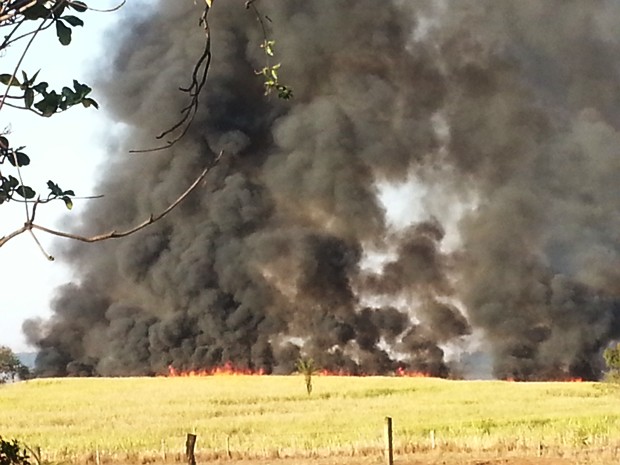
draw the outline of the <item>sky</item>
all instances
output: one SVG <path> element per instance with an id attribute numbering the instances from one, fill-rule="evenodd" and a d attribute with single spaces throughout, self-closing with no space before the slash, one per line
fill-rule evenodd
<path id="1" fill-rule="evenodd" d="M 98 110 L 79 107 L 50 118 L 41 118 L 33 114 L 4 107 L 0 114 L 0 127 L 9 129 L 9 141 L 16 146 L 26 145 L 24 152 L 30 156 L 33 164 L 22 171 L 24 182 L 40 192 L 46 192 L 46 181 L 51 179 L 65 189 L 73 189 L 79 197 L 97 194 L 93 191 L 98 168 L 104 158 L 106 128 L 112 127 L 113 123 L 106 119 L 104 108 Z M 23 234 L 0 248 L 0 265 L 5 271 L 0 282 L 0 345 L 7 345 L 17 352 L 30 350 L 21 331 L 22 322 L 28 318 L 49 316 L 49 303 L 56 287 L 68 281 L 72 276 L 61 260 L 48 261 L 29 234 Z M 103 34 L 122 13 L 99 13 L 90 11 L 81 15 L 85 23 L 83 28 L 74 28 L 72 43 L 65 48 L 57 41 L 53 27 L 46 31 L 35 42 L 35 47 L 26 57 L 23 67 L 30 75 L 40 68 L 39 79 L 49 82 L 51 88 L 61 88 L 65 85 L 71 85 L 73 78 L 84 84 L 91 83 L 93 66 L 104 49 Z M 45 226 L 62 228 L 61 222 L 72 216 L 78 216 L 93 200 L 75 200 L 73 211 L 68 211 L 61 201 L 38 208 L 36 222 Z M 22 226 L 25 217 L 24 204 L 4 204 L 0 218 L 0 237 Z M 1 60 L 3 73 L 13 69 L 21 44 L 17 43 Z M 54 255 L 59 241 L 40 232 L 37 236 L 48 254 Z M 89 6 L 100 9 L 109 9 L 118 3 L 108 0 L 89 1 Z M 97 89 L 91 94 L 97 101 Z"/>

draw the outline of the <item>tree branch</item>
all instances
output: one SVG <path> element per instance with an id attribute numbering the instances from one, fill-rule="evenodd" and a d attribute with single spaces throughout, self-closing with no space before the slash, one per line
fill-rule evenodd
<path id="1" fill-rule="evenodd" d="M 182 116 L 180 120 L 171 127 L 158 135 L 155 139 L 162 139 L 180 129 L 182 130 L 164 145 L 148 149 L 131 150 L 130 153 L 141 153 L 159 151 L 168 149 L 184 137 L 191 125 L 198 110 L 199 101 L 199 97 L 205 84 L 210 66 L 212 56 L 211 51 L 211 36 L 207 17 L 210 7 L 206 5 L 200 20 L 200 23 L 203 27 L 205 35 L 205 44 L 201 55 L 195 65 L 192 73 L 190 85 L 185 88 L 178 88 L 183 92 L 187 93 L 190 97 L 190 102 L 181 111 Z"/>
<path id="2" fill-rule="evenodd" d="M 141 223 L 125 231 L 118 231 L 114 230 L 101 234 L 93 236 L 84 236 L 51 229 L 34 223 L 36 210 L 36 206 L 40 201 L 36 201 L 33 207 L 32 216 L 22 227 L 5 236 L 0 239 L 0 248 L 10 240 L 19 235 L 27 231 L 32 232 L 33 229 L 40 230 L 46 233 L 60 237 L 88 243 L 100 242 L 105 240 L 125 237 L 133 234 L 162 219 L 178 206 L 184 200 L 193 192 L 211 169 L 218 164 L 224 153 L 220 152 L 210 165 L 206 167 L 185 191 L 163 211 L 155 215 L 151 214 L 148 218 Z M 53 257 L 44 252 L 47 258 L 53 260 Z M 43 250 L 40 244 L 34 235 L 33 235 L 38 245 Z"/>

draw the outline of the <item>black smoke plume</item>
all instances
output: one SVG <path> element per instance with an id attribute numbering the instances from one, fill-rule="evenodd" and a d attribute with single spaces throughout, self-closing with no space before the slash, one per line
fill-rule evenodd
<path id="1" fill-rule="evenodd" d="M 170 364 L 177 370 L 214 367 L 230 361 L 238 367 L 277 373 L 290 372 L 299 356 L 311 356 L 322 368 L 372 374 L 404 369 L 442 376 L 459 375 L 448 356 L 477 339 L 493 355 L 495 376 L 520 379 L 599 378 L 601 371 L 600 352 L 620 334 L 620 77 L 620 3 L 611 0 L 429 1 L 312 0 L 256 1 L 272 32 L 283 79 L 295 92 L 290 103 L 263 95 L 262 81 L 253 72 L 264 66 L 260 26 L 241 0 L 216 1 L 210 14 L 214 59 L 197 118 L 186 137 L 169 151 L 129 156 L 128 149 L 153 146 L 155 134 L 174 124 L 185 101 L 174 89 L 185 83 L 202 47 L 194 2 L 161 0 L 150 14 L 131 14 L 119 27 L 113 56 L 105 66 L 106 81 L 97 85 L 113 118 L 126 126 L 123 140 L 114 142 L 98 189 L 105 194 L 80 221 L 84 233 L 131 226 L 167 206 L 222 149 L 226 154 L 204 185 L 166 219 L 125 240 L 94 245 L 73 244 L 63 253 L 75 271 L 76 281 L 58 290 L 50 321 L 25 323 L 31 341 L 41 350 L 36 364 L 41 375 L 149 375 L 166 372 Z M 418 215 L 407 227 L 393 227 L 380 200 L 380 185 L 410 181 L 424 191 Z"/>

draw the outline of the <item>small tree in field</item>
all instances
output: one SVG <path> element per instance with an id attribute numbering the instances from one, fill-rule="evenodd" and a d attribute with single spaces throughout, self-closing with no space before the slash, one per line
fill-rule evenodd
<path id="1" fill-rule="evenodd" d="M 308 395 L 312 394 L 312 376 L 316 371 L 316 366 L 312 358 L 300 358 L 297 362 L 297 370 L 299 373 L 304 375 L 305 384 Z"/>
<path id="2" fill-rule="evenodd" d="M 605 377 L 610 382 L 620 383 L 620 342 L 614 347 L 610 347 L 605 350 L 603 354 L 606 364 L 608 370 Z"/>

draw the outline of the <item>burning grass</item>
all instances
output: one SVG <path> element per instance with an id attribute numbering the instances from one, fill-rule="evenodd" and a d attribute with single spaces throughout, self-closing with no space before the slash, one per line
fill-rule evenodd
<path id="1" fill-rule="evenodd" d="M 620 405 L 617 392 L 604 385 L 586 382 L 522 383 L 495 381 L 452 381 L 420 377 L 357 377 L 317 376 L 312 396 L 307 395 L 302 376 L 232 376 L 220 373 L 214 376 L 184 376 L 151 378 L 43 379 L 2 387 L 0 391 L 0 431 L 4 437 L 18 437 L 33 446 L 41 446 L 44 457 L 52 461 L 84 462 L 90 460 L 139 462 L 180 460 L 186 432 L 197 432 L 197 456 L 204 459 L 230 456 L 234 458 L 380 454 L 383 419 L 387 414 L 394 419 L 395 445 L 398 453 L 429 450 L 434 436 L 435 448 L 447 451 L 520 451 L 531 454 L 562 454 L 570 450 L 596 449 L 615 450 L 620 432 Z"/>

